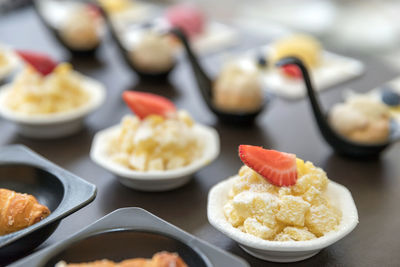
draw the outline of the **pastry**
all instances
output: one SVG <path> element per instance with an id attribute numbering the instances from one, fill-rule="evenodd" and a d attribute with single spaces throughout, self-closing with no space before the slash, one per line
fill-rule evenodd
<path id="1" fill-rule="evenodd" d="M 46 206 L 39 204 L 35 197 L 31 195 L 27 194 L 18 193 L 14 191 L 6 189 L 0 188 L 0 235 L 4 235 L 15 232 L 30 226 L 46 218 L 50 214 L 50 210 Z"/>
<path id="2" fill-rule="evenodd" d="M 215 107 L 221 110 L 229 112 L 250 112 L 259 110 L 263 103 L 263 95 L 258 73 L 257 70 L 248 70 L 234 64 L 229 64 L 224 67 L 216 81 L 213 88 L 213 99 Z"/>
<path id="3" fill-rule="evenodd" d="M 379 101 L 368 96 L 357 95 L 349 98 L 345 103 L 336 104 L 331 111 L 329 115 L 329 119 L 331 124 L 336 131 L 345 137 L 356 142 L 372 144 L 375 143 L 381 143 L 387 141 L 390 131 L 390 112 L 387 106 Z"/>
<path id="4" fill-rule="evenodd" d="M 163 72 L 167 71 L 172 68 L 175 62 L 174 51 L 171 45 L 167 36 L 163 36 L 156 32 L 151 30 L 145 30 L 138 41 L 132 49 L 131 49 L 129 57 L 133 65 L 139 70 L 143 72 L 152 73 L 156 73 Z"/>
<path id="5" fill-rule="evenodd" d="M 20 56 L 28 63 L 24 70 L 16 76 L 7 93 L 5 103 L 9 109 L 19 113 L 31 115 L 42 114 L 51 114 L 69 111 L 80 107 L 87 103 L 89 99 L 89 95 L 82 85 L 82 78 L 77 72 L 73 71 L 72 66 L 67 63 L 58 64 L 54 62 L 46 56 L 38 53 L 24 52 L 19 52 Z"/>
<path id="6" fill-rule="evenodd" d="M 311 163 L 298 159 L 295 155 L 277 151 L 264 149 L 260 147 L 245 145 L 240 145 L 239 150 L 240 158 L 245 164 L 234 178 L 234 182 L 229 194 L 229 198 L 223 208 L 225 217 L 230 224 L 245 233 L 270 241 L 302 241 L 315 239 L 336 230 L 341 220 L 341 213 L 325 194 L 329 180 L 325 172 Z"/>
<path id="7" fill-rule="evenodd" d="M 87 263 L 74 263 L 68 264 L 62 261 L 62 262 L 57 263 L 55 267 L 187 267 L 184 261 L 175 253 L 163 252 L 159 252 L 154 255 L 151 259 L 138 258 L 132 259 L 128 259 L 118 263 L 109 260 L 105 260 L 105 259 Z"/>
<path id="8" fill-rule="evenodd" d="M 180 168 L 188 165 L 201 156 L 203 152 L 202 140 L 199 140 L 195 131 L 194 123 L 189 114 L 185 111 L 177 111 L 173 103 L 163 97 L 147 93 L 135 92 L 125 92 L 123 95 L 125 102 L 137 116 L 128 115 L 123 118 L 119 129 L 110 141 L 108 148 L 108 153 L 112 160 L 117 163 L 134 170 L 141 171 L 162 171 Z"/>

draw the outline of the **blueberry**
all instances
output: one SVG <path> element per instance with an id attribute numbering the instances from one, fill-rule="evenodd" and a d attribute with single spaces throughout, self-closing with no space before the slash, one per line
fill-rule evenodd
<path id="1" fill-rule="evenodd" d="M 388 88 L 384 88 L 381 93 L 381 98 L 384 103 L 389 106 L 396 106 L 400 105 L 400 95 L 397 93 L 392 90 L 394 89 Z"/>
<path id="2" fill-rule="evenodd" d="M 262 68 L 266 67 L 268 62 L 267 63 L 267 59 L 263 56 L 262 55 L 258 55 L 257 58 L 257 62 L 258 66 Z"/>

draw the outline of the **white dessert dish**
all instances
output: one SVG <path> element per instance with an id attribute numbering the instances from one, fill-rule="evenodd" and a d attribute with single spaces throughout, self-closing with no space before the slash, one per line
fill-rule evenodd
<path id="1" fill-rule="evenodd" d="M 332 203 L 342 211 L 342 218 L 337 230 L 328 233 L 321 237 L 306 241 L 273 241 L 265 240 L 247 233 L 245 233 L 231 225 L 227 220 L 224 214 L 223 207 L 228 200 L 229 191 L 232 187 L 237 176 L 234 176 L 215 185 L 209 192 L 207 212 L 209 222 L 218 230 L 237 242 L 241 248 L 255 257 L 265 260 L 276 262 L 293 262 L 303 260 L 311 257 L 318 253 L 321 249 L 325 248 L 341 239 L 351 232 L 356 226 L 358 222 L 358 215 L 356 206 L 349 190 L 343 186 L 332 181 L 330 181 L 327 188 L 326 195 Z"/>
<path id="2" fill-rule="evenodd" d="M 12 88 L 12 84 L 7 84 L 0 87 L 0 115 L 4 118 L 16 124 L 18 128 L 18 132 L 22 135 L 27 137 L 44 139 L 49 138 L 55 138 L 62 137 L 73 134 L 82 128 L 85 117 L 100 106 L 104 102 L 106 93 L 105 87 L 99 82 L 91 78 L 81 75 L 82 79 L 82 89 L 88 93 L 89 97 L 89 101 L 80 107 L 68 111 L 49 114 L 27 114 L 15 111 L 9 108 L 5 103 L 7 100 L 7 95 Z"/>
<path id="3" fill-rule="evenodd" d="M 118 180 L 124 185 L 131 188 L 143 191 L 164 191 L 173 189 L 181 186 L 187 183 L 191 178 L 194 173 L 210 163 L 218 156 L 220 150 L 219 137 L 217 132 L 212 128 L 198 124 L 194 124 L 193 130 L 200 140 L 204 141 L 204 150 L 201 157 L 195 160 L 186 166 L 170 170 L 154 171 L 156 170 L 142 171 L 138 171 L 130 169 L 123 165 L 113 161 L 107 151 L 108 145 L 112 138 L 119 134 L 120 124 L 103 130 L 95 135 L 90 152 L 90 156 L 93 161 L 117 176 Z"/>

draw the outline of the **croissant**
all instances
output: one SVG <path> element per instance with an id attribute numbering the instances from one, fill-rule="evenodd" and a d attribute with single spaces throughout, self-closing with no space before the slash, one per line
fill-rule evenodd
<path id="1" fill-rule="evenodd" d="M 23 229 L 36 223 L 47 217 L 50 213 L 50 211 L 46 206 L 39 204 L 35 197 L 31 195 L 27 194 L 18 193 L 14 191 L 6 189 L 0 188 L 0 235 L 4 235 Z"/>
<path id="2" fill-rule="evenodd" d="M 66 264 L 64 261 L 57 263 L 55 267 L 168 267 L 172 266 L 177 267 L 187 267 L 184 261 L 175 253 L 169 253 L 164 251 L 155 254 L 152 259 L 137 258 L 125 260 L 119 263 L 115 263 L 111 261 L 105 259 L 87 263 Z"/>

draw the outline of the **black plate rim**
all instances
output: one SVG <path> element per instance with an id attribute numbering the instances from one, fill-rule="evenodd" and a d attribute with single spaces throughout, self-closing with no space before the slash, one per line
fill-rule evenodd
<path id="1" fill-rule="evenodd" d="M 78 241 L 97 234 L 117 229 L 130 230 L 138 230 L 156 233 L 170 237 L 180 241 L 187 245 L 197 252 L 201 256 L 208 266 L 249 267 L 248 263 L 242 259 L 223 250 L 205 242 L 156 216 L 141 208 L 133 207 L 128 207 L 115 210 L 75 234 L 27 257 L 14 263 L 10 266 L 19 267 L 26 266 L 27 262 L 31 266 L 42 266 L 48 262 L 51 258 L 69 246 Z"/>
<path id="2" fill-rule="evenodd" d="M 27 235 L 39 229 L 62 219 L 90 203 L 94 200 L 97 192 L 96 186 L 69 172 L 44 158 L 25 146 L 21 145 L 11 145 L 9 146 L 5 146 L 0 149 L 0 165 L 18 165 L 20 164 L 38 168 L 51 174 L 57 178 L 62 185 L 64 190 L 63 198 L 58 206 L 49 216 L 37 223 L 31 226 L 16 232 L 5 235 L 0 237 L 0 249 L 5 246 L 10 244 Z"/>

